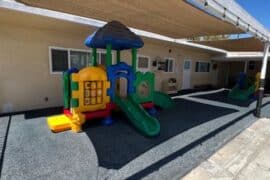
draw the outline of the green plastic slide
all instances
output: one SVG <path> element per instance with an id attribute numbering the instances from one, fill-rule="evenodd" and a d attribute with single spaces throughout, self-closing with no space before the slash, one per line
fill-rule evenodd
<path id="1" fill-rule="evenodd" d="M 229 97 L 233 99 L 238 100 L 244 101 L 249 99 L 252 94 L 254 94 L 256 87 L 254 84 L 252 87 L 251 85 L 248 89 L 242 90 L 237 86 L 236 86 L 230 91 L 229 96 Z"/>
<path id="2" fill-rule="evenodd" d="M 171 98 L 171 97 L 166 94 L 161 92 L 156 91 L 155 90 L 154 95 L 153 103 L 158 106 L 162 108 L 166 109 L 170 108 L 174 106 L 174 102 Z"/>
<path id="3" fill-rule="evenodd" d="M 158 120 L 151 116 L 145 111 L 141 105 L 136 103 L 131 95 L 126 98 L 120 98 L 119 96 L 115 96 L 114 102 L 116 103 L 127 116 L 131 123 L 140 131 L 145 135 L 148 136 L 154 136 L 159 134 L 160 130 L 160 125 L 158 121 Z"/>
<path id="4" fill-rule="evenodd" d="M 229 93 L 229 98 L 237 100 L 245 101 L 251 98 L 254 93 L 256 89 L 256 85 L 255 84 L 251 79 L 247 77 L 246 73 L 241 72 L 240 74 L 239 72 L 239 77 L 237 79 L 237 84 L 233 87 Z"/>

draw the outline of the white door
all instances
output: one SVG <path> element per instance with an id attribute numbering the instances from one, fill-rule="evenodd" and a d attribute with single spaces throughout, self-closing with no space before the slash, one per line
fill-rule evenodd
<path id="1" fill-rule="evenodd" d="M 182 85 L 182 89 L 190 89 L 191 87 L 190 83 L 191 79 L 191 60 L 184 60 L 183 69 L 183 78 Z"/>

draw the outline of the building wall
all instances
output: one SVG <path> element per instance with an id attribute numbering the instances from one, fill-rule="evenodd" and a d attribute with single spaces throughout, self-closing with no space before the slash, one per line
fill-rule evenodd
<path id="1" fill-rule="evenodd" d="M 1 84 L 0 89 L 0 112 L 13 111 L 18 111 L 48 107 L 62 105 L 62 90 L 61 75 L 51 75 L 49 71 L 49 46 L 71 47 L 85 49 L 82 43 L 86 36 L 85 32 L 82 34 L 66 31 L 64 32 L 42 29 L 28 27 L 24 27 L 13 25 L 1 24 L 0 33 L 0 80 Z M 48 101 L 45 100 L 47 96 Z"/>
<path id="2" fill-rule="evenodd" d="M 243 61 L 237 61 L 231 62 L 225 61 L 227 62 L 219 62 L 218 65 L 219 69 L 218 76 L 218 87 L 227 87 L 232 88 L 230 87 L 234 86 L 236 79 L 238 76 L 240 72 L 244 72 L 245 66 L 245 62 Z M 247 76 L 256 78 L 255 77 L 258 71 L 259 73 L 261 69 L 261 62 L 259 61 L 255 61 L 255 66 L 253 70 L 249 69 L 248 63 L 247 66 Z"/>
<path id="3" fill-rule="evenodd" d="M 39 25 L 31 23 L 9 22 L 2 22 L 0 30 L 0 113 L 8 112 L 21 111 L 50 107 L 62 106 L 62 86 L 61 75 L 51 75 L 49 69 L 49 46 L 54 46 L 67 48 L 86 49 L 83 44 L 85 38 L 95 30 L 92 28 L 70 23 L 71 24 L 64 23 L 61 30 L 61 21 L 55 23 L 55 26 L 48 27 L 39 21 Z M 181 89 L 182 79 L 182 64 L 184 59 L 192 59 L 191 85 L 212 84 L 211 73 L 195 73 L 195 60 L 204 60 L 209 61 L 211 55 L 200 50 L 188 48 L 169 43 L 147 39 L 144 39 L 146 45 L 137 52 L 150 57 L 152 62 L 157 56 L 164 57 L 170 57 L 175 58 L 175 73 L 156 72 L 156 89 L 160 91 L 162 82 L 171 77 L 175 77 L 178 82 L 178 88 Z M 129 50 L 122 53 L 122 58 L 129 64 L 131 59 Z M 27 22 L 32 22 L 29 18 Z M 171 48 L 171 54 L 169 51 Z"/>
<path id="4" fill-rule="evenodd" d="M 164 58 L 173 58 L 175 61 L 175 69 L 174 73 L 159 71 L 153 66 L 150 68 L 152 72 L 154 72 L 156 76 L 156 90 L 162 90 L 162 85 L 163 81 L 167 81 L 170 78 L 177 78 L 178 88 L 180 90 L 182 86 L 183 74 L 183 64 L 184 60 L 189 59 L 187 60 L 192 60 L 191 71 L 191 88 L 198 85 L 213 84 L 212 79 L 212 73 L 205 73 L 195 72 L 196 61 L 206 61 L 210 62 L 211 56 L 210 54 L 201 52 L 197 52 L 195 48 L 193 49 L 187 48 L 183 46 L 178 46 L 178 45 L 161 41 L 152 40 L 144 38 L 144 43 L 145 43 L 144 47 L 138 50 L 138 54 L 141 55 L 149 56 L 151 60 L 151 64 L 157 57 Z M 130 51 L 124 51 L 121 57 L 131 64 L 131 55 Z"/>

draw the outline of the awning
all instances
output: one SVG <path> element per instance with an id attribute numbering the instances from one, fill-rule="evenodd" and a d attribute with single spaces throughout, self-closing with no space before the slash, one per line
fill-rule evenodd
<path id="1" fill-rule="evenodd" d="M 174 38 L 183 38 L 209 35 L 230 34 L 243 32 L 231 24 L 230 24 L 206 13 L 188 4 L 183 0 L 123 0 L 112 0 L 108 1 L 102 0 L 99 1 L 95 0 L 63 0 L 59 1 L 51 0 L 16 0 L 31 6 L 48 9 L 77 15 L 89 18 L 92 18 L 105 21 L 117 20 L 130 27 L 139 29 L 163 35 Z"/>
<path id="2" fill-rule="evenodd" d="M 264 43 L 259 40 L 255 38 L 245 38 L 241 39 L 225 40 L 212 41 L 208 41 L 194 42 L 196 43 L 208 46 L 216 47 L 217 48 L 224 49 L 228 51 L 263 51 L 264 49 Z"/>
<path id="3" fill-rule="evenodd" d="M 87 46 L 83 46 L 83 42 L 88 35 L 92 32 L 98 30 L 94 27 L 83 24 L 62 20 L 45 16 L 35 15 L 29 13 L 18 11 L 11 10 L 3 8 L 0 8 L 0 23 L 3 27 L 6 23 L 7 24 L 20 27 L 20 26 L 25 27 L 29 26 L 35 28 L 55 31 L 56 32 L 60 32 L 64 31 L 75 35 L 78 34 L 78 40 L 82 42 L 82 48 Z M 213 50 L 213 49 L 199 47 L 197 46 L 179 43 L 174 43 L 174 42 L 155 39 L 147 37 L 142 37 L 144 42 L 153 44 L 157 44 L 164 47 L 179 47 L 184 51 L 188 51 L 190 52 L 195 51 L 198 53 L 203 53 L 207 52 L 210 55 L 216 56 L 220 55 L 225 54 L 225 52 Z"/>

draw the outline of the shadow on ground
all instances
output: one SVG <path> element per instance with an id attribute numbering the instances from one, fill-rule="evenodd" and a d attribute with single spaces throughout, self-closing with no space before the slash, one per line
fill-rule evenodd
<path id="1" fill-rule="evenodd" d="M 63 112 L 63 107 L 52 107 L 54 108 L 39 109 L 25 112 L 24 114 L 24 118 L 26 119 L 30 119 L 42 117 L 47 117 L 53 115 L 62 114 Z"/>
<path id="2" fill-rule="evenodd" d="M 236 112 L 236 110 L 207 105 L 182 99 L 175 99 L 176 104 L 175 107 L 168 110 L 158 111 L 157 118 L 160 122 L 161 128 L 161 132 L 157 137 L 149 138 L 143 136 L 132 127 L 128 122 L 127 118 L 123 114 L 119 113 L 113 115 L 115 122 L 112 126 L 101 126 L 97 121 L 85 123 L 84 130 L 91 140 L 97 153 L 100 166 L 112 169 L 118 169 L 148 150 L 185 131 L 189 129 L 222 116 Z"/>

